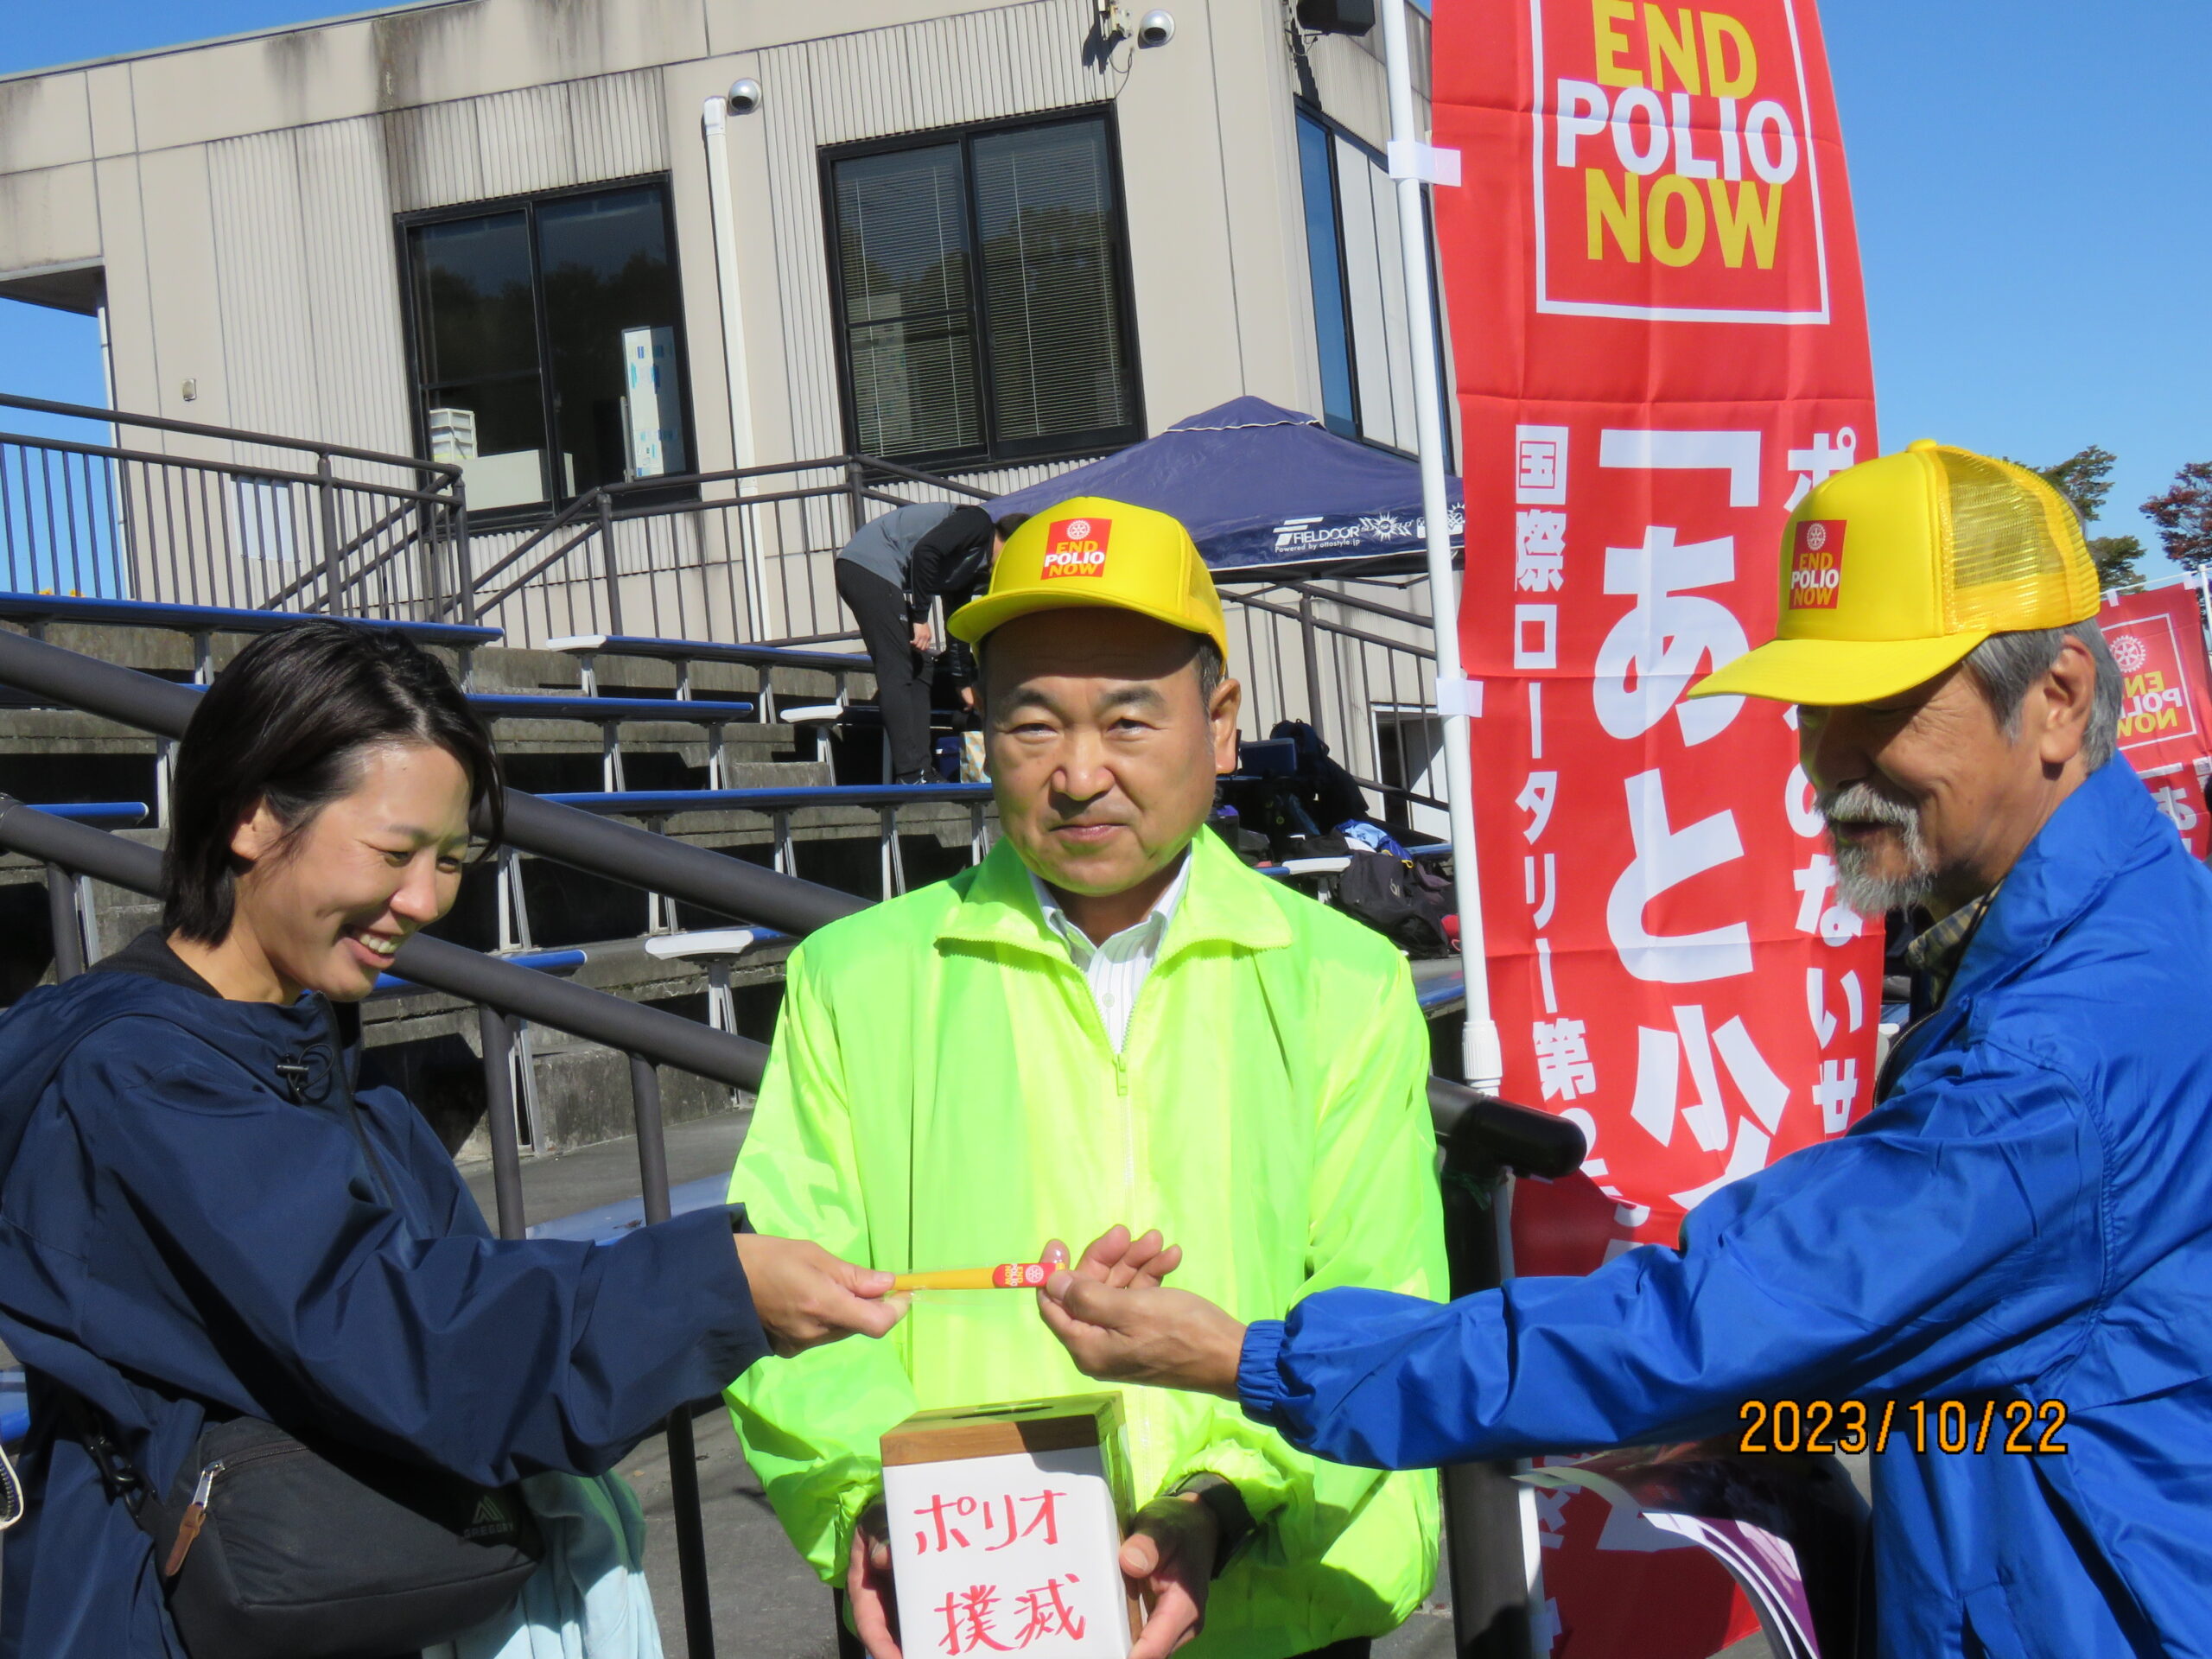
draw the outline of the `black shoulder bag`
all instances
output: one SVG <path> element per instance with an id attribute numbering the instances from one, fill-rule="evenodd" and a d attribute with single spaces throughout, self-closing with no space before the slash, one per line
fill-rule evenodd
<path id="1" fill-rule="evenodd" d="M 121 1502 L 153 1542 L 172 1618 L 193 1659 L 383 1659 L 448 1640 L 509 1606 L 543 1555 L 543 1542 L 530 1510 L 513 1486 L 489 1489 L 445 1471 L 317 1438 L 308 1442 L 257 1417 L 241 1416 L 207 1425 L 168 1491 L 157 1491 L 117 1446 L 87 1401 L 56 1384 L 61 1406 L 94 1461 L 110 1499 Z M 334 1014 L 332 1080 L 375 1179 L 382 1173 L 351 1094 Z M 279 1065 L 296 1104 L 305 1104 L 306 1065 Z"/>
<path id="2" fill-rule="evenodd" d="M 245 1416 L 207 1426 L 168 1493 L 157 1493 L 120 1452 L 84 1401 L 63 1389 L 62 1406 L 95 1460 L 111 1498 L 122 1502 L 154 1544 L 173 1621 L 194 1659 L 381 1659 L 449 1639 L 510 1605 L 542 1554 L 542 1542 L 528 1508 L 513 1488 L 486 1489 L 454 1475 L 322 1441 L 311 1445 L 264 1421 Z"/>

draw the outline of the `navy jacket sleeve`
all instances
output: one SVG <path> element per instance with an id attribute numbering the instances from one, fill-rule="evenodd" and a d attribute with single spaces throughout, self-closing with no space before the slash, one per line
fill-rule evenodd
<path id="1" fill-rule="evenodd" d="M 161 1047 L 119 1040 L 84 1046 L 66 1064 L 62 1090 L 110 1192 L 157 1249 L 164 1299 L 186 1306 L 271 1417 L 296 1427 L 315 1423 L 360 1444 L 429 1462 L 485 1484 L 500 1484 L 541 1468 L 598 1472 L 681 1406 L 713 1396 L 768 1350 L 734 1247 L 730 1212 L 717 1208 L 636 1231 L 609 1245 L 490 1239 L 478 1223 L 448 1234 L 416 1226 L 361 1182 L 354 1141 L 328 1117 L 239 1087 L 233 1070 L 163 1027 Z M 119 1366 L 157 1380 L 175 1374 L 174 1323 L 92 1300 L 84 1344 Z"/>
<path id="2" fill-rule="evenodd" d="M 1443 1305 L 1361 1289 L 1334 1289 L 1300 1303 L 1286 1322 L 1255 1323 L 1247 1337 L 1238 1383 L 1246 1410 L 1305 1450 L 1345 1463 L 1395 1469 L 1704 1436 L 1729 1426 L 1747 1397 L 1873 1395 L 2001 1388 L 2017 1382 L 2037 1333 L 2093 1304 L 2103 1291 L 2107 1264 L 2100 1216 L 2101 1144 L 2077 1086 L 2040 1060 L 1986 1039 L 1931 1068 L 1843 1138 L 1801 1151 L 1711 1197 L 1685 1224 L 1683 1248 L 1640 1247 L 1585 1278 L 1529 1278 Z"/>

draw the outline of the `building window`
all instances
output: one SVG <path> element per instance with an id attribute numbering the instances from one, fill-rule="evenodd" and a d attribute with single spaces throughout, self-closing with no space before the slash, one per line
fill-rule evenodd
<path id="1" fill-rule="evenodd" d="M 1302 111 L 1297 119 L 1304 214 L 1320 376 L 1323 423 L 1330 430 L 1348 437 L 1359 436 L 1358 411 L 1355 396 L 1351 349 L 1352 325 L 1347 305 L 1337 182 L 1328 129 Z"/>
<path id="2" fill-rule="evenodd" d="M 1052 458 L 1110 449 L 1144 436 L 1130 315 L 1126 234 L 1110 116 L 1099 113 L 842 148 L 823 157 L 849 441 L 857 453 L 940 465 Z"/>
<path id="3" fill-rule="evenodd" d="M 693 467 L 688 401 L 683 379 L 680 302 L 665 183 L 651 181 L 410 217 L 402 223 L 418 416 L 431 458 L 461 463 L 472 511 L 520 511 L 570 499 L 604 484 L 688 474 Z"/>
<path id="4" fill-rule="evenodd" d="M 1325 423 L 1332 431 L 1410 454 L 1417 447 L 1397 194 L 1382 156 L 1304 107 L 1297 111 L 1300 173 Z M 1433 231 L 1429 227 L 1432 277 L 1435 275 Z M 1451 432 L 1447 397 L 1444 431 Z"/>

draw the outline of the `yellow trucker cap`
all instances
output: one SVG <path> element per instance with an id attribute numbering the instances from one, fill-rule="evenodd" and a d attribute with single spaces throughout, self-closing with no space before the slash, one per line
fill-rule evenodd
<path id="1" fill-rule="evenodd" d="M 1212 639 L 1227 659 L 1227 628 L 1217 593 L 1190 534 L 1179 520 L 1163 512 L 1101 498 L 1079 497 L 1065 500 L 1032 516 L 1008 538 L 995 566 L 988 592 L 954 613 L 947 624 L 954 636 L 973 644 L 1007 621 L 1038 612 L 1086 607 L 1127 609 Z"/>
<path id="2" fill-rule="evenodd" d="M 2012 463 L 1921 439 L 1904 451 L 1851 467 L 1814 487 L 1788 519 L 1782 551 L 1780 617 L 1775 639 L 1705 677 L 1688 696 L 1745 695 L 1809 705 L 1851 705 L 1892 696 L 1936 677 L 1993 633 L 2056 627 L 2094 617 L 2100 606 L 2099 582 L 2074 509 L 2046 480 Z"/>

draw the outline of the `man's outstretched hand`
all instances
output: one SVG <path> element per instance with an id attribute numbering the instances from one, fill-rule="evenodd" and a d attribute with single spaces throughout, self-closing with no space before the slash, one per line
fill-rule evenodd
<path id="1" fill-rule="evenodd" d="M 906 1298 L 888 1298 L 893 1281 L 892 1273 L 864 1268 L 837 1257 L 807 1241 L 743 1232 L 736 1236 L 736 1247 L 757 1313 L 776 1353 L 783 1357 L 855 1333 L 881 1338 L 895 1325 L 906 1309 Z"/>
<path id="2" fill-rule="evenodd" d="M 1219 1307 L 1195 1294 L 1161 1287 L 1158 1278 L 1140 1268 L 1126 1284 L 1113 1283 L 1119 1259 L 1105 1272 L 1086 1270 L 1083 1265 L 1053 1273 L 1039 1295 L 1039 1314 L 1084 1374 L 1101 1380 L 1138 1382 L 1237 1398 L 1236 1375 L 1246 1326 Z M 1115 1236 L 1111 1232 L 1084 1254 L 1086 1262 Z"/>
<path id="3" fill-rule="evenodd" d="M 1039 1259 L 1046 1264 L 1066 1267 L 1081 1276 L 1115 1288 L 1160 1285 L 1180 1264 L 1183 1254 L 1180 1246 L 1167 1244 L 1157 1229 L 1134 1238 L 1126 1226 L 1117 1224 L 1087 1247 L 1081 1256 L 1071 1263 L 1067 1248 L 1059 1239 L 1048 1240 Z"/>

